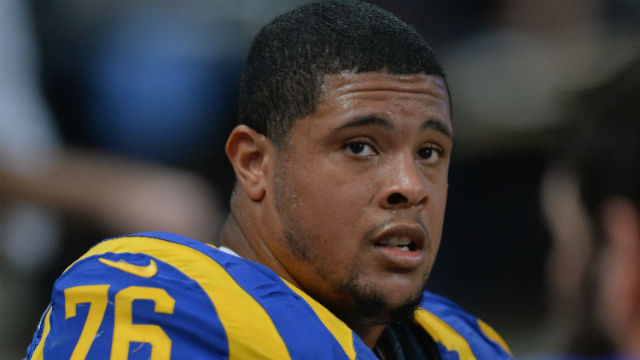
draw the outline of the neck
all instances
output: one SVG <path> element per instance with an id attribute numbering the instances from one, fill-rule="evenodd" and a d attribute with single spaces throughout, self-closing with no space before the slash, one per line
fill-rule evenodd
<path id="1" fill-rule="evenodd" d="M 248 221 L 249 217 L 243 214 L 236 215 L 233 211 L 227 218 L 223 227 L 221 235 L 221 245 L 230 248 L 241 257 L 267 266 L 279 276 L 299 288 L 302 288 L 289 273 L 262 239 L 265 235 L 258 232 L 260 226 Z M 237 216 L 242 216 L 245 225 L 243 228 L 236 219 Z"/>
<path id="2" fill-rule="evenodd" d="M 375 346 L 384 330 L 386 327 L 386 325 L 377 325 L 373 326 L 350 326 L 351 329 L 358 334 L 367 346 L 372 349 Z"/>
<path id="3" fill-rule="evenodd" d="M 255 256 L 253 256 L 254 252 L 237 223 L 233 215 L 231 213 L 227 218 L 222 229 L 220 245 L 231 249 L 243 258 L 255 261 Z"/>

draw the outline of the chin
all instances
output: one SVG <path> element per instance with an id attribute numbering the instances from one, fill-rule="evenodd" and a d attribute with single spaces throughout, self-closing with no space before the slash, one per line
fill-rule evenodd
<path id="1" fill-rule="evenodd" d="M 348 324 L 352 326 L 356 325 L 361 326 L 385 325 L 391 323 L 410 319 L 423 298 L 423 289 L 421 288 L 407 296 L 404 301 L 398 300 L 391 301 L 388 296 L 389 292 L 385 293 L 377 291 L 373 288 L 369 287 L 368 289 L 351 289 L 349 296 L 350 300 L 332 307 L 332 311 L 340 318 Z"/>

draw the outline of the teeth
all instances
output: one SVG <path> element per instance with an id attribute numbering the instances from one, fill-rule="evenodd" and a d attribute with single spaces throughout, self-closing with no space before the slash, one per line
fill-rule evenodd
<path id="1" fill-rule="evenodd" d="M 388 239 L 388 244 L 391 246 L 407 246 L 411 244 L 411 240 L 407 237 L 392 237 Z"/>
<path id="2" fill-rule="evenodd" d="M 411 244 L 411 240 L 407 237 L 391 237 L 386 239 L 385 239 L 378 243 L 379 245 L 387 247 L 394 247 L 400 249 L 398 250 L 406 251 L 410 251 Z"/>

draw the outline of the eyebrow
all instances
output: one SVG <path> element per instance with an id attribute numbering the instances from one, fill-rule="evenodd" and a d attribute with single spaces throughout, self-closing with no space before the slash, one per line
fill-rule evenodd
<path id="1" fill-rule="evenodd" d="M 384 118 L 376 116 L 364 116 L 366 117 L 357 118 L 346 123 L 338 127 L 334 131 L 342 130 L 348 128 L 369 126 L 373 125 L 387 129 L 393 129 L 394 125 L 388 120 Z M 454 137 L 451 129 L 439 120 L 429 119 L 421 124 L 420 129 L 421 131 L 430 130 L 436 130 L 451 139 Z"/>
<path id="2" fill-rule="evenodd" d="M 394 125 L 387 119 L 376 116 L 366 116 L 364 117 L 356 118 L 346 123 L 335 129 L 337 131 L 348 128 L 357 127 L 372 126 L 378 126 L 387 129 L 393 129 Z"/>
<path id="3" fill-rule="evenodd" d="M 432 129 L 437 131 L 443 134 L 448 137 L 448 138 L 453 139 L 453 134 L 451 128 L 442 122 L 434 119 L 430 119 L 426 121 L 421 125 L 421 130 L 425 130 Z"/>

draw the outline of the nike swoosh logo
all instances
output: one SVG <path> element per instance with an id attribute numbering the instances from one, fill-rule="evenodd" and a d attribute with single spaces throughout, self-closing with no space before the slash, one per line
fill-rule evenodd
<path id="1" fill-rule="evenodd" d="M 129 263 L 124 260 L 120 260 L 116 262 L 108 259 L 102 258 L 97 259 L 102 263 L 108 266 L 112 267 L 130 274 L 145 278 L 150 278 L 156 275 L 158 269 L 155 262 L 152 258 L 149 264 L 145 266 L 136 265 Z"/>

